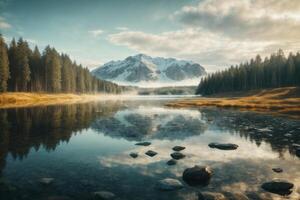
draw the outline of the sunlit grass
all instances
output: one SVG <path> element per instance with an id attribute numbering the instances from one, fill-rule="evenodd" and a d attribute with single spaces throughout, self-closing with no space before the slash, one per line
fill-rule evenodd
<path id="1" fill-rule="evenodd" d="M 192 99 L 183 100 L 179 101 L 174 101 L 165 105 L 172 107 L 206 107 L 210 106 L 221 107 L 237 108 L 257 111 L 266 112 L 272 112 L 282 114 L 290 115 L 294 117 L 300 118 L 300 88 L 292 87 L 288 87 L 284 88 L 280 88 L 253 91 L 249 92 L 229 94 L 222 94 L 227 97 L 221 97 L 222 95 Z"/>

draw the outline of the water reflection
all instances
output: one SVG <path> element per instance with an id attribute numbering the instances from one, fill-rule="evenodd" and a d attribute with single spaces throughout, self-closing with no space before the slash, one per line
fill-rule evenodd
<path id="1" fill-rule="evenodd" d="M 57 195 L 69 196 L 74 199 L 89 199 L 92 192 L 99 190 L 106 190 L 114 192 L 121 199 L 196 199 L 197 191 L 207 191 L 227 193 L 241 192 L 245 194 L 251 199 L 282 199 L 283 197 L 265 192 L 260 189 L 260 184 L 273 178 L 283 178 L 292 181 L 296 186 L 295 192 L 286 199 L 295 199 L 300 198 L 296 188 L 300 186 L 299 158 L 295 157 L 295 145 L 300 143 L 300 125 L 299 121 L 249 112 L 239 112 L 232 110 L 210 109 L 193 110 L 183 109 L 171 109 L 163 107 L 163 102 L 139 101 L 125 102 L 103 102 L 62 106 L 56 106 L 0 110 L 0 176 L 17 188 L 18 192 L 10 192 L 8 197 L 7 191 L 3 192 L 0 178 L 0 199 L 4 193 L 6 199 L 46 199 L 50 196 Z M 186 186 L 182 191 L 167 193 L 160 192 L 155 189 L 155 185 L 158 180 L 169 177 L 181 179 L 183 170 L 196 164 L 209 165 L 214 169 L 214 175 L 209 185 L 204 188 Z M 182 152 L 187 156 L 174 166 L 166 166 L 174 145 L 181 145 L 187 148 Z M 210 149 L 207 145 L 211 142 L 229 142 L 238 144 L 239 148 L 235 151 L 222 151 L 215 149 Z M 55 182 L 50 188 L 41 187 L 37 181 L 40 177 L 55 177 Z M 133 145 L 138 141 L 151 141 L 151 145 L 147 147 Z M 148 150 L 155 150 L 159 154 L 152 158 L 145 155 Z M 284 173 L 276 174 L 270 169 L 274 167 L 280 167 L 284 169 Z M 139 154 L 138 158 L 134 159 L 129 156 L 132 151 Z"/>
<path id="2" fill-rule="evenodd" d="M 183 139 L 194 135 L 198 135 L 204 132 L 207 127 L 205 123 L 201 119 L 201 113 L 196 110 L 175 110 L 164 108 L 157 108 L 141 106 L 136 109 L 127 109 L 119 111 L 113 116 L 109 118 L 101 118 L 95 121 L 91 126 L 94 130 L 103 133 L 112 137 L 124 138 L 131 141 L 139 141 L 153 139 L 164 139 L 172 140 Z"/>

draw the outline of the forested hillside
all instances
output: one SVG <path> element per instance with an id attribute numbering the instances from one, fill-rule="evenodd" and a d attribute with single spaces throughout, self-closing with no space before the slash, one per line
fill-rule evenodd
<path id="1" fill-rule="evenodd" d="M 300 86 L 300 53 L 294 54 L 290 53 L 288 57 L 285 56 L 282 50 L 280 50 L 276 53 L 271 55 L 269 58 L 267 57 L 262 61 L 261 57 L 258 54 L 255 59 L 251 59 L 249 62 L 243 63 L 237 66 L 231 66 L 229 69 L 211 74 L 201 80 L 196 92 L 198 94 L 208 95 L 222 92 L 243 91 L 255 89 L 272 88 L 291 86 Z"/>
<path id="2" fill-rule="evenodd" d="M 123 88 L 113 83 L 106 81 L 97 79 L 97 78 L 91 75 L 88 69 L 83 67 L 70 59 L 68 55 L 64 54 L 59 54 L 54 48 L 47 46 L 41 54 L 38 48 L 36 46 L 32 51 L 26 41 L 21 38 L 16 42 L 14 38 L 8 46 L 0 34 L 0 92 L 4 92 L 8 91 L 13 92 L 30 92 L 69 93 L 93 93 L 97 92 L 114 93 L 120 93 Z"/>

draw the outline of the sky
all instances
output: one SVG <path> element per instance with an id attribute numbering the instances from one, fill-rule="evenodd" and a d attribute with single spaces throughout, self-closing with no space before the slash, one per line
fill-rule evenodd
<path id="1" fill-rule="evenodd" d="M 69 54 L 71 58 L 91 69 L 113 60 L 120 60 L 135 54 L 142 53 L 152 56 L 171 57 L 182 59 L 191 60 L 202 65 L 209 71 L 216 71 L 248 60 L 256 55 L 267 56 L 281 48 L 286 53 L 300 51 L 300 0 L 294 0 L 170 0 L 0 0 L 0 31 L 8 42 L 14 37 L 23 37 L 33 46 L 37 45 L 41 49 L 48 45 L 55 47 L 58 51 Z"/>

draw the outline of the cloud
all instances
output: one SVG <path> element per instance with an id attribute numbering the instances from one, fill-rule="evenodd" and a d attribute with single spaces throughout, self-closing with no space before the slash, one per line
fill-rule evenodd
<path id="1" fill-rule="evenodd" d="M 8 29 L 12 27 L 8 22 L 6 22 L 5 18 L 1 17 L 0 18 L 0 29 Z"/>
<path id="2" fill-rule="evenodd" d="M 92 30 L 88 31 L 93 37 L 97 37 L 103 34 L 104 31 L 100 29 L 95 29 L 97 30 Z"/>
<path id="3" fill-rule="evenodd" d="M 261 0 L 229 0 L 225 1 L 213 0 L 205 0 L 194 6 L 184 6 L 181 10 L 176 12 L 172 17 L 188 27 L 200 27 L 204 29 L 226 35 L 226 36 L 239 39 L 260 40 L 267 40 L 280 41 L 284 40 L 289 41 L 292 39 L 300 40 L 300 0 L 280 0 L 282 1 L 274 0 L 267 1 Z"/>
<path id="4" fill-rule="evenodd" d="M 246 41 L 234 40 L 228 37 L 226 37 L 201 29 L 189 28 L 180 30 L 155 34 L 147 33 L 139 31 L 125 31 L 109 35 L 109 41 L 117 45 L 125 46 L 138 52 L 145 53 L 150 55 L 159 56 L 174 57 L 182 59 L 189 59 L 211 67 L 215 65 L 215 69 L 233 64 L 236 64 L 247 59 L 252 56 L 254 56 L 258 53 L 265 54 L 273 52 L 270 48 L 265 52 L 267 47 L 268 47 L 274 43 L 263 41 Z"/>

